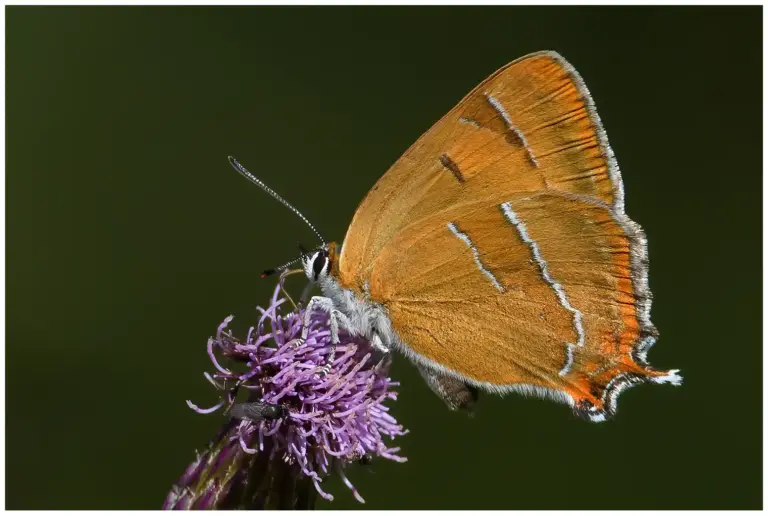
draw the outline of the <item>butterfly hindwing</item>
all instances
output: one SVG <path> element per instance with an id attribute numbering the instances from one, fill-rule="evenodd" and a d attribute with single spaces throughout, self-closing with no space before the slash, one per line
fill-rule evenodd
<path id="1" fill-rule="evenodd" d="M 523 386 L 564 394 L 577 405 L 587 405 L 602 412 L 613 380 L 621 374 L 650 379 L 668 374 L 649 369 L 635 353 L 639 341 L 656 335 L 652 326 L 642 327 L 631 280 L 631 247 L 635 244 L 610 206 L 590 198 L 555 192 L 542 192 L 537 194 L 511 197 L 505 202 L 461 204 L 413 224 L 397 235 L 376 258 L 370 282 L 370 296 L 385 307 L 407 353 L 423 363 L 441 367 L 490 390 L 519 390 Z"/>

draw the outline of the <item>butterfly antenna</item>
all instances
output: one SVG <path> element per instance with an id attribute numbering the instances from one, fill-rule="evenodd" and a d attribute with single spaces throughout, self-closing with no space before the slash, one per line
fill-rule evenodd
<path id="1" fill-rule="evenodd" d="M 282 265 L 281 266 L 266 270 L 261 274 L 261 277 L 264 278 L 269 276 L 277 272 L 282 271 L 293 265 L 298 262 L 303 258 L 299 257 Z"/>
<path id="2" fill-rule="evenodd" d="M 294 207 L 244 167 L 233 157 L 229 155 L 228 160 L 234 169 L 251 182 L 259 187 L 292 211 L 304 221 L 316 235 L 320 240 L 324 247 L 327 243 L 316 229 L 301 212 Z M 287 264 L 275 270 L 277 270 L 289 265 Z"/>

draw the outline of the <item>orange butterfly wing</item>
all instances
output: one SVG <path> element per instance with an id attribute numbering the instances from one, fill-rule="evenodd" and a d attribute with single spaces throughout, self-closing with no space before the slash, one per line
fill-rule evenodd
<path id="1" fill-rule="evenodd" d="M 650 321 L 644 236 L 640 228 L 624 215 L 621 179 L 587 89 L 573 68 L 557 53 L 543 52 L 517 59 L 488 78 L 427 132 L 381 178 L 358 208 L 346 237 L 339 262 L 339 282 L 359 293 L 367 282 L 372 300 L 385 306 L 395 329 L 416 360 L 434 365 L 493 390 L 530 389 L 572 402 L 595 416 L 611 411 L 615 391 L 643 379 L 677 381 L 673 373 L 651 371 L 644 363 L 644 349 L 653 343 L 656 332 Z"/>

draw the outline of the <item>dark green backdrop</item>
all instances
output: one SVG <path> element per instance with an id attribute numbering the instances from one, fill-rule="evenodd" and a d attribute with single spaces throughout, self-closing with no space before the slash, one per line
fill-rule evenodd
<path id="1" fill-rule="evenodd" d="M 7 304 L 6 491 L 8 508 L 159 508 L 171 485 L 222 420 L 192 413 L 183 401 L 212 402 L 215 396 L 201 373 L 210 369 L 204 343 L 230 312 L 243 328 L 271 292 L 273 281 L 259 279 L 258 272 L 295 256 L 297 240 L 313 246 L 312 234 L 278 204 L 233 172 L 225 159 L 231 153 L 302 209 L 330 237 L 341 240 L 358 202 L 377 179 L 417 137 L 487 75 L 514 58 L 539 49 L 557 49 L 577 67 L 591 89 L 624 174 L 628 214 L 643 225 L 649 236 L 654 321 L 662 335 L 649 357 L 658 368 L 681 367 L 685 386 L 642 386 L 623 395 L 615 421 L 593 425 L 574 418 L 566 406 L 516 396 L 483 398 L 473 419 L 447 411 L 403 358 L 392 371 L 403 385 L 394 413 L 412 432 L 402 440 L 408 464 L 378 462 L 372 470 L 350 473 L 371 508 L 757 508 L 762 505 L 761 438 L 761 8 L 750 8 L 106 8 L 9 7 L 7 12 Z M 335 508 L 359 507 L 340 481 L 331 482 Z"/>

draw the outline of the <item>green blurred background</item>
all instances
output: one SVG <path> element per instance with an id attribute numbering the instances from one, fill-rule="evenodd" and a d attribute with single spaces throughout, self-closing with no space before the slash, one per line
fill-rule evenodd
<path id="1" fill-rule="evenodd" d="M 648 231 L 655 320 L 662 337 L 648 358 L 660 368 L 681 367 L 685 386 L 643 386 L 623 394 L 616 420 L 594 425 L 574 418 L 566 406 L 516 396 L 483 398 L 473 419 L 447 411 L 404 358 L 396 361 L 393 373 L 403 384 L 393 412 L 412 432 L 401 441 L 410 462 L 401 465 L 379 460 L 371 471 L 359 468 L 349 473 L 371 508 L 688 509 L 760 508 L 762 504 L 761 233 L 762 8 L 541 7 L 359 8 L 8 7 L 6 11 L 7 208 L 6 495 L 9 509 L 158 508 L 194 454 L 215 432 L 222 418 L 194 414 L 183 402 L 213 403 L 214 393 L 201 374 L 210 368 L 204 345 L 225 315 L 234 314 L 241 330 L 254 320 L 254 305 L 265 303 L 275 283 L 257 274 L 295 256 L 297 240 L 313 246 L 313 234 L 286 210 L 236 174 L 225 160 L 230 153 L 294 203 L 329 237 L 341 240 L 358 202 L 381 174 L 425 130 L 486 76 L 512 59 L 540 49 L 556 49 L 576 66 L 591 89 L 624 174 L 628 213 Z M 360 508 L 340 481 L 332 480 L 333 508 Z"/>

